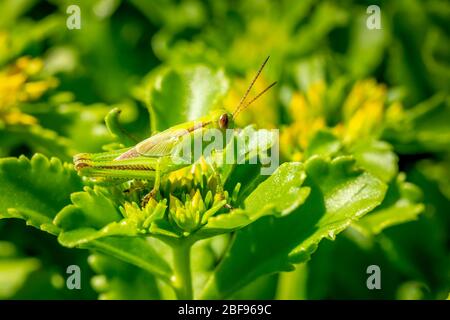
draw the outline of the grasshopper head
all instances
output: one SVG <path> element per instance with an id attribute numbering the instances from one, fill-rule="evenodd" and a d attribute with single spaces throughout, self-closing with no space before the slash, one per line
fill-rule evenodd
<path id="1" fill-rule="evenodd" d="M 232 128 L 234 125 L 233 117 L 231 113 L 225 112 L 221 114 L 218 119 L 218 124 L 219 128 L 224 130 L 230 128 Z"/>
<path id="2" fill-rule="evenodd" d="M 234 127 L 234 122 L 233 115 L 225 110 L 224 109 L 214 110 L 212 119 L 214 119 L 213 122 L 214 120 L 213 126 L 219 129 L 224 130 L 231 128 L 230 129 Z"/>

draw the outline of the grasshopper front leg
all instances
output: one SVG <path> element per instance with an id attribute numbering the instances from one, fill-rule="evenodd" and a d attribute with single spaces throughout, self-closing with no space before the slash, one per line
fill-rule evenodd
<path id="1" fill-rule="evenodd" d="M 209 163 L 211 169 L 213 173 L 213 175 L 216 179 L 217 180 L 216 193 L 216 198 L 217 196 L 219 200 L 223 200 L 226 198 L 225 193 L 221 179 L 221 175 L 220 174 L 217 170 L 214 163 Z M 233 210 L 234 208 L 229 203 L 225 203 L 223 207 L 229 210 Z"/>
<path id="2" fill-rule="evenodd" d="M 159 192 L 161 175 L 161 162 L 158 158 L 155 164 L 155 169 L 154 173 L 155 175 L 155 179 L 153 188 L 149 193 L 144 196 L 141 202 L 141 207 L 145 207 L 148 202 L 152 198 L 154 198 L 154 200 Z"/>

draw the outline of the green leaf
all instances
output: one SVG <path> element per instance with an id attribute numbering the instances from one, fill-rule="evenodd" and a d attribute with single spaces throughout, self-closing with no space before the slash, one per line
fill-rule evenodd
<path id="1" fill-rule="evenodd" d="M 309 276 L 306 262 L 295 266 L 295 270 L 288 272 L 283 272 L 279 274 L 276 295 L 276 299 L 281 300 L 303 300 L 307 299 L 307 292 L 306 288 Z M 317 259 L 316 257 L 311 261 L 315 261 Z M 322 288 L 322 286 L 319 287 Z"/>
<path id="2" fill-rule="evenodd" d="M 392 149 L 392 146 L 385 142 L 379 141 L 365 141 L 358 144 L 351 149 L 351 153 L 355 158 L 358 165 L 385 182 L 389 182 L 394 178 L 398 171 L 398 158 Z"/>
<path id="3" fill-rule="evenodd" d="M 33 272 L 39 269 L 41 266 L 39 259 L 28 257 L 30 258 L 22 258 L 0 259 L 0 298 L 3 299 L 8 298 L 14 295 L 23 285 L 26 281 L 27 277 Z"/>
<path id="4" fill-rule="evenodd" d="M 96 253 L 89 256 L 88 260 L 90 267 L 98 274 L 91 279 L 91 284 L 95 290 L 99 293 L 99 299 L 104 300 L 122 300 L 127 299 L 134 300 L 149 299 L 153 300 L 161 298 L 157 282 L 153 276 L 145 270 L 129 264 L 105 254 Z"/>
<path id="5" fill-rule="evenodd" d="M 316 248 L 321 239 L 326 238 L 333 240 L 337 234 L 347 228 L 351 223 L 372 210 L 381 203 L 386 194 L 387 186 L 379 179 L 367 172 L 355 169 L 355 161 L 350 157 L 339 157 L 329 164 L 318 158 L 312 159 L 306 163 L 308 179 L 311 184 L 312 194 L 305 206 L 301 207 L 300 211 L 307 212 L 309 204 L 311 206 L 310 210 L 316 214 L 320 213 L 319 220 L 315 221 L 314 232 L 305 239 L 294 249 L 290 253 L 290 257 L 291 261 L 297 263 L 305 261 Z M 313 197 L 314 190 L 316 192 Z"/>
<path id="6" fill-rule="evenodd" d="M 450 163 L 450 154 L 448 154 L 447 157 L 439 161 L 433 160 L 423 160 L 417 163 L 417 166 L 422 173 L 429 179 L 436 182 L 438 186 L 440 191 L 446 198 L 450 200 L 450 166 L 447 164 Z M 430 190 L 426 190 L 428 194 Z"/>
<path id="7" fill-rule="evenodd" d="M 306 261 L 315 250 L 322 239 L 326 237 L 332 239 L 354 221 L 368 212 L 381 203 L 386 191 L 386 185 L 371 174 L 354 168 L 354 160 L 348 157 L 341 157 L 329 162 L 317 156 L 308 160 L 305 166 L 307 177 L 303 186 L 311 187 L 311 192 L 303 205 L 287 216 L 278 218 L 271 217 L 265 217 L 238 232 L 226 256 L 208 281 L 203 292 L 200 297 L 212 299 L 227 297 L 238 289 L 262 275 L 282 271 L 292 270 L 292 263 L 298 263 Z"/>
<path id="8" fill-rule="evenodd" d="M 216 71 L 201 65 L 197 65 L 178 69 L 166 69 L 157 75 L 150 93 L 149 103 L 150 107 L 152 131 L 161 131 L 178 124 L 191 120 L 197 119 L 208 114 L 224 96 L 228 89 L 228 81 L 225 76 L 223 70 Z"/>
<path id="9" fill-rule="evenodd" d="M 121 110 L 118 108 L 114 108 L 106 115 L 105 120 L 106 125 L 111 135 L 120 143 L 125 147 L 134 146 L 138 141 L 133 140 L 130 135 L 126 133 L 122 127 L 119 122 L 119 115 L 121 114 Z"/>
<path id="10" fill-rule="evenodd" d="M 340 142 L 336 136 L 332 133 L 328 131 L 323 130 L 319 130 L 310 140 L 308 146 L 305 151 L 305 158 L 308 159 L 314 155 L 327 156 L 332 156 L 336 154 L 342 146 Z"/>
<path id="11" fill-rule="evenodd" d="M 155 275 L 168 282 L 172 274 L 172 271 L 169 265 L 146 239 L 134 237 L 108 237 L 89 242 L 80 246 L 82 248 L 98 251 L 134 265 Z"/>
<path id="12" fill-rule="evenodd" d="M 392 226 L 417 219 L 417 217 L 424 209 L 424 205 L 420 203 L 422 196 L 421 190 L 412 183 L 405 182 L 405 175 L 401 174 L 390 184 L 385 198 L 383 202 L 379 207 L 356 222 L 353 225 L 357 230 L 366 236 L 372 236 L 378 234 L 385 229 Z"/>
<path id="13" fill-rule="evenodd" d="M 349 72 L 356 78 L 362 78 L 367 77 L 373 73 L 376 67 L 378 67 L 383 58 L 384 52 L 388 42 L 388 31 L 384 28 L 370 30 L 365 27 L 368 17 L 365 11 L 364 13 L 360 14 L 354 20 L 349 41 L 349 48 L 346 54 L 346 61 Z M 383 20 L 381 23 L 385 25 Z"/>
<path id="14" fill-rule="evenodd" d="M 94 189 L 85 186 L 84 192 L 79 192 L 71 194 L 71 199 L 73 204 L 66 207 L 56 216 L 54 222 L 57 226 L 66 231 L 81 228 L 88 228 L 101 229 L 110 222 L 119 221 L 122 217 L 114 202 L 103 193 L 101 187 L 94 187 Z"/>
<path id="15" fill-rule="evenodd" d="M 104 192 L 101 188 L 97 187 L 93 189 L 86 187 L 84 192 L 73 193 L 71 197 L 73 204 L 67 206 L 55 217 L 54 222 L 61 230 L 57 240 L 66 247 L 77 247 L 100 251 L 137 266 L 164 278 L 167 280 L 171 273 L 171 269 L 167 263 L 155 250 L 151 244 L 142 238 L 138 238 L 138 231 L 135 225 L 124 220 L 117 208 L 118 207 Z"/>
<path id="16" fill-rule="evenodd" d="M 41 263 L 39 259 L 32 257 L 21 257 L 17 256 L 17 247 L 11 242 L 0 241 L 0 299 L 7 299 L 13 297 L 17 291 L 24 286 L 29 275 L 41 267 Z"/>
<path id="17" fill-rule="evenodd" d="M 218 166 L 221 174 L 221 178 L 225 183 L 225 189 L 231 192 L 238 183 L 241 185 L 239 195 L 240 200 L 246 197 L 257 187 L 257 185 L 266 179 L 269 175 L 262 175 L 262 163 L 272 165 L 276 164 L 269 161 L 272 160 L 269 155 L 273 152 L 277 152 L 277 136 L 272 132 L 268 130 L 256 130 L 254 126 L 250 125 L 244 128 L 234 135 L 233 143 L 229 143 L 223 151 L 215 154 L 213 159 L 214 165 Z M 234 161 L 229 161 L 228 157 L 233 157 Z M 245 146 L 245 148 L 238 148 L 238 146 Z M 241 179 L 244 175 L 246 179 Z"/>
<path id="18" fill-rule="evenodd" d="M 6 214 L 2 215 L 0 213 L 0 218 L 13 218 L 25 220 L 26 225 L 32 226 L 41 230 L 49 233 L 54 235 L 58 235 L 60 231 L 58 227 L 54 225 L 52 219 L 41 213 L 30 209 L 24 209 L 8 208 Z"/>
<path id="19" fill-rule="evenodd" d="M 253 191 L 244 201 L 244 210 L 238 209 L 234 210 L 227 214 L 223 214 L 209 218 L 208 223 L 200 230 L 199 235 L 213 235 L 232 231 L 244 227 L 249 224 L 266 215 L 285 216 L 289 214 L 305 201 L 309 194 L 310 189 L 302 186 L 306 176 L 302 163 L 284 163 L 267 179 L 256 187 Z"/>
<path id="20" fill-rule="evenodd" d="M 131 237 L 147 234 L 149 229 L 152 233 L 163 234 L 157 227 L 161 227 L 166 207 L 165 200 L 160 202 L 155 208 L 146 207 L 147 210 L 142 210 L 135 204 L 124 207 L 129 209 L 123 209 L 123 214 L 118 210 L 119 204 L 112 201 L 115 197 L 104 189 L 96 186 L 92 189 L 86 186 L 84 192 L 73 193 L 71 197 L 73 204 L 67 206 L 57 214 L 54 220 L 55 225 L 59 227 L 63 230 L 59 237 L 60 243 L 68 247 L 75 247 L 92 241 L 101 238 L 115 236 L 127 236 Z"/>
<path id="21" fill-rule="evenodd" d="M 23 14 L 28 10 L 31 9 L 34 4 L 35 0 L 27 0 L 18 2 L 8 0 L 10 1 L 3 1 L 0 5 L 0 9 L 4 18 L 1 22 L 0 25 L 3 28 L 9 25 L 14 23 L 17 19 L 19 17 Z"/>
<path id="22" fill-rule="evenodd" d="M 417 216 L 417 220 L 390 228 L 384 229 L 382 233 L 377 236 L 377 241 L 391 264 L 403 274 L 402 279 L 418 279 L 427 283 L 433 296 L 439 298 L 448 290 L 448 272 L 449 267 L 448 252 L 448 231 L 450 226 L 448 216 L 449 200 L 441 193 L 437 182 L 428 176 L 428 172 L 423 170 L 421 161 L 408 172 L 408 178 L 423 191 L 423 200 L 409 196 L 405 198 L 413 200 L 417 203 L 421 201 L 425 204 L 425 213 Z"/>
<path id="23" fill-rule="evenodd" d="M 54 234 L 58 234 L 58 228 L 54 226 L 52 221 L 56 214 L 66 205 L 70 202 L 69 194 L 82 188 L 82 184 L 80 179 L 70 165 L 62 164 L 60 160 L 56 158 L 48 159 L 38 153 L 30 160 L 23 156 L 19 158 L 10 158 L 0 159 L 0 188 L 2 191 L 0 194 L 0 218 L 17 218 L 24 219 L 27 224 Z"/>
<path id="24" fill-rule="evenodd" d="M 168 264 L 155 250 L 152 245 L 143 238 L 135 237 L 129 237 L 130 234 L 125 234 L 122 229 L 110 231 L 106 227 L 99 231 L 89 228 L 76 229 L 71 231 L 63 232 L 59 235 L 58 240 L 62 245 L 69 247 L 76 247 L 98 251 L 112 256 L 148 271 L 168 281 L 171 274 L 171 270 Z M 127 235 L 127 237 L 120 237 L 121 233 Z"/>
<path id="25" fill-rule="evenodd" d="M 311 188 L 305 187 L 301 187 L 306 178 L 306 174 L 304 170 L 304 166 L 300 163 L 293 162 L 283 164 L 267 179 L 256 187 L 252 193 L 245 199 L 244 204 L 245 210 L 250 217 L 260 217 L 262 212 L 271 211 L 278 216 L 286 216 L 294 210 L 305 201 L 309 194 Z"/>
<path id="26" fill-rule="evenodd" d="M 103 122 L 105 117 L 111 109 L 110 105 L 99 103 L 87 105 L 75 102 L 63 103 L 60 107 L 55 107 L 53 112 L 49 112 L 39 115 L 40 122 L 47 126 L 51 127 L 70 139 L 70 145 L 77 151 L 71 153 L 71 156 L 76 153 L 85 152 L 98 152 L 102 146 L 112 142 L 112 137 Z M 121 119 L 129 121 L 130 114 L 133 114 L 133 106 L 124 103 L 119 106 L 123 112 Z"/>
<path id="27" fill-rule="evenodd" d="M 413 107 L 405 112 L 404 120 L 393 123 L 389 123 L 384 133 L 384 137 L 394 145 L 399 152 L 407 154 L 425 152 L 444 152 L 449 150 L 450 146 L 450 126 L 447 125 L 450 121 L 450 98 L 445 93 L 441 92 Z"/>
<path id="28" fill-rule="evenodd" d="M 0 129 L 0 140 L 2 147 L 12 148 L 18 145 L 24 144 L 30 147 L 31 150 L 35 153 L 41 153 L 50 156 L 50 155 L 55 156 L 65 161 L 71 161 L 71 155 L 75 153 L 71 147 L 71 142 L 66 138 L 61 136 L 56 132 L 42 127 L 38 125 L 25 126 L 19 125 L 13 125 L 3 128 L 5 129 Z"/>
<path id="29" fill-rule="evenodd" d="M 209 218 L 208 223 L 197 233 L 201 237 L 205 237 L 232 231 L 238 229 L 251 223 L 252 221 L 245 211 L 237 209 L 226 214 L 222 214 Z"/>

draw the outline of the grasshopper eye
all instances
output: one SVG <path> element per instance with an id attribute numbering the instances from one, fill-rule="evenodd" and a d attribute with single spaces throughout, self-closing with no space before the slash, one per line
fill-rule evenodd
<path id="1" fill-rule="evenodd" d="M 228 126 L 229 118 L 228 120 L 228 116 L 225 112 L 225 114 L 222 114 L 219 118 L 219 127 L 222 129 L 226 129 Z"/>

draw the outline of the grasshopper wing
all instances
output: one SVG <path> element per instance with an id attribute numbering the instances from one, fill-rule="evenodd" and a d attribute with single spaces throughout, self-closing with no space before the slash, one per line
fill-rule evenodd
<path id="1" fill-rule="evenodd" d="M 169 155 L 178 142 L 181 140 L 184 135 L 190 133 L 184 129 L 176 129 L 178 130 L 164 131 L 159 133 L 143 141 L 136 145 L 135 149 L 140 155 L 150 157 L 160 157 Z"/>

